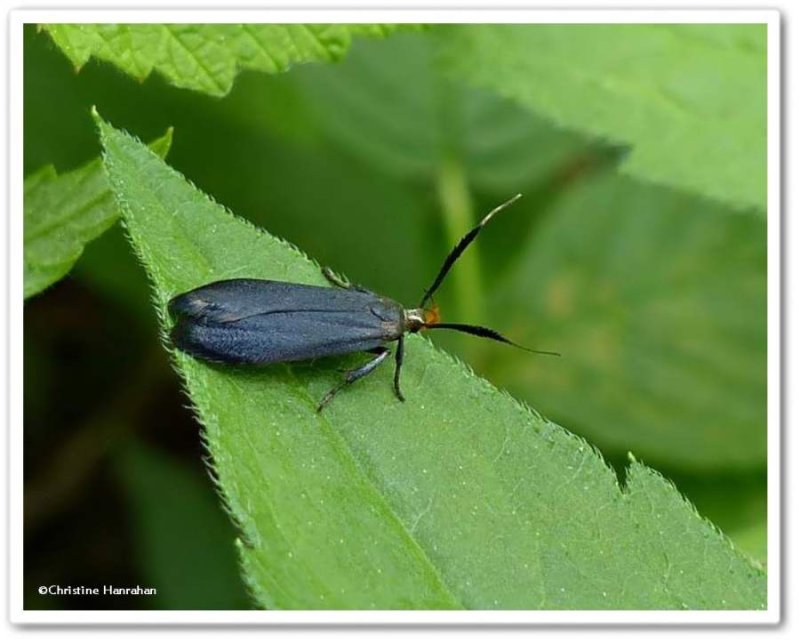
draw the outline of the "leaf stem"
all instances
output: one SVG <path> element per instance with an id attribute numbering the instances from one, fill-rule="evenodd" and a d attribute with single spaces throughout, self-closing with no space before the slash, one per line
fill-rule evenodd
<path id="1" fill-rule="evenodd" d="M 437 177 L 437 190 L 449 247 L 455 246 L 468 229 L 472 227 L 474 220 L 474 209 L 469 192 L 467 178 L 462 164 L 452 155 L 446 155 L 441 163 Z M 460 258 L 458 268 L 449 276 L 453 283 L 455 294 L 456 309 L 454 313 L 458 315 L 459 320 L 474 323 L 483 323 L 484 301 L 479 262 L 474 246 Z"/>

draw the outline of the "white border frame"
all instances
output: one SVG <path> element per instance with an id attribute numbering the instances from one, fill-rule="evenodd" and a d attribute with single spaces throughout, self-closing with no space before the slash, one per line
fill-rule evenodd
<path id="1" fill-rule="evenodd" d="M 12 623 L 61 624 L 321 624 L 571 624 L 774 624 L 780 622 L 781 584 L 781 326 L 781 107 L 780 92 L 781 70 L 781 16 L 777 10 L 495 10 L 416 9 L 180 10 L 147 9 L 137 10 L 42 10 L 26 9 L 10 11 L 8 22 L 9 105 L 8 140 L 9 200 L 9 342 L 8 346 L 9 422 L 9 617 Z M 22 30 L 25 23 L 148 22 L 219 23 L 268 22 L 346 22 L 571 23 L 738 23 L 765 22 L 768 32 L 768 366 L 768 609 L 759 611 L 192 611 L 23 610 L 22 436 L 22 346 L 23 306 L 15 305 L 23 300 L 23 180 L 22 145 L 23 87 Z"/>

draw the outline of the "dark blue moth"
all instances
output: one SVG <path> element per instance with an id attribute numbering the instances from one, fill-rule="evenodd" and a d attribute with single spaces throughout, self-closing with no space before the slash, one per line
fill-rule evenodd
<path id="1" fill-rule="evenodd" d="M 394 388 L 397 399 L 403 400 L 399 378 L 404 355 L 404 335 L 426 329 L 446 328 L 516 345 L 495 331 L 474 325 L 439 322 L 438 309 L 425 307 L 453 264 L 493 216 L 521 197 L 517 195 L 490 213 L 458 243 L 445 260 L 435 280 L 425 293 L 418 308 L 406 309 L 399 303 L 338 279 L 329 269 L 323 269 L 323 274 L 336 287 L 330 288 L 259 279 L 232 279 L 214 282 L 177 296 L 169 302 L 169 312 L 176 321 L 171 333 L 172 343 L 181 350 L 201 360 L 220 363 L 262 365 L 282 362 L 301 361 L 364 351 L 375 355 L 364 365 L 346 373 L 341 383 L 326 394 L 318 405 L 318 412 L 344 387 L 371 373 L 390 353 L 386 343 L 397 341 Z"/>

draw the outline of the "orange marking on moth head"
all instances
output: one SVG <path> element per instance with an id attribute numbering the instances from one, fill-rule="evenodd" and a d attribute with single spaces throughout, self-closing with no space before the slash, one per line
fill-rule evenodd
<path id="1" fill-rule="evenodd" d="M 438 305 L 434 304 L 431 308 L 424 310 L 424 319 L 426 324 L 435 324 L 440 322 L 440 311 Z"/>

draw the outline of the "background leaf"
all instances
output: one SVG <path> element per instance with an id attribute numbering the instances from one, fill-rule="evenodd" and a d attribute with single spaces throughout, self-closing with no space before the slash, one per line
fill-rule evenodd
<path id="1" fill-rule="evenodd" d="M 79 70 L 92 56 L 112 63 L 135 78 L 143 81 L 155 69 L 175 86 L 220 96 L 228 93 L 239 70 L 251 69 L 273 73 L 285 71 L 293 64 L 318 60 L 335 61 L 345 55 L 354 36 L 382 37 L 398 29 L 417 28 L 403 25 L 333 24 L 324 25 L 276 24 L 54 24 L 42 26 Z"/>
<path id="2" fill-rule="evenodd" d="M 715 204 L 665 189 L 657 190 L 606 173 L 570 192 L 521 244 L 524 254 L 497 285 L 490 309 L 499 313 L 494 320 L 525 345 L 555 347 L 565 356 L 533 369 L 529 355 L 513 354 L 498 360 L 495 353 L 485 358 L 483 370 L 511 391 L 534 401 L 543 412 L 587 436 L 607 452 L 630 450 L 654 461 L 690 471 L 757 469 L 766 459 L 767 332 L 766 327 L 766 228 L 761 217 L 735 214 Z"/>
<path id="3" fill-rule="evenodd" d="M 622 169 L 635 177 L 701 193 L 741 208 L 756 207 L 766 212 L 766 24 L 682 25 L 655 24 L 605 25 L 579 25 L 457 25 L 440 32 L 442 56 L 453 75 L 506 96 L 563 126 L 634 146 Z"/>
<path id="4" fill-rule="evenodd" d="M 336 66 L 314 65 L 299 69 L 294 76 L 301 94 L 325 135 L 352 153 L 381 168 L 392 176 L 435 184 L 446 165 L 455 159 L 462 165 L 471 189 L 500 194 L 515 193 L 524 189 L 528 198 L 531 187 L 579 153 L 585 153 L 592 145 L 583 137 L 554 127 L 514 102 L 495 93 L 454 82 L 443 75 L 438 64 L 436 40 L 419 33 L 402 33 L 382 43 L 380 47 L 356 47 L 346 61 Z"/>
<path id="5" fill-rule="evenodd" d="M 24 296 L 29 297 L 40 292 L 65 275 L 80 257 L 86 244 L 104 232 L 117 220 L 118 210 L 108 187 L 99 158 L 59 176 L 53 166 L 47 166 L 27 177 L 24 184 Z M 164 136 L 152 143 L 153 149 L 162 157 L 166 156 L 171 143 L 172 133 L 169 129 Z"/>
<path id="6" fill-rule="evenodd" d="M 206 430 L 206 438 L 224 496 L 241 530 L 240 549 L 252 591 L 265 607 L 313 607 L 765 608 L 765 575 L 742 556 L 656 473 L 635 462 L 628 469 L 626 489 L 621 492 L 612 472 L 587 444 L 509 399 L 417 336 L 410 343 L 404 381 L 407 404 L 396 403 L 383 372 L 342 395 L 323 416 L 313 413 L 316 401 L 338 377 L 327 365 L 277 365 L 260 371 L 212 368 L 178 353 L 175 357 Z M 134 140 L 100 122 L 107 172 L 125 214 L 128 232 L 155 285 L 156 303 L 162 314 L 170 296 L 210 280 L 243 275 L 321 284 L 317 268 L 291 247 L 228 215 Z"/>

